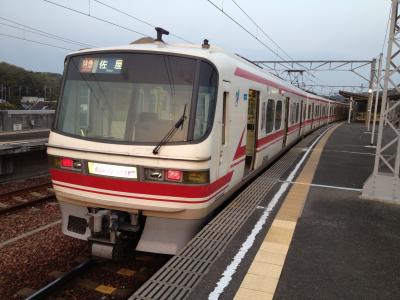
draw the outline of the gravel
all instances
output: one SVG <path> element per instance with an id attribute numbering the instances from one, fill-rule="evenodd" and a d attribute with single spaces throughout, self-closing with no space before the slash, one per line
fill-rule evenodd
<path id="1" fill-rule="evenodd" d="M 74 259 L 82 256 L 89 257 L 89 251 L 87 242 L 68 237 L 62 234 L 60 224 L 27 238 L 18 241 L 5 247 L 0 249 L 0 299 L 10 299 L 14 298 L 19 299 L 20 297 L 14 296 L 16 292 L 23 288 L 39 289 L 55 279 L 49 274 L 54 271 L 66 272 L 80 263 Z"/>
<path id="2" fill-rule="evenodd" d="M 27 232 L 55 221 L 61 219 L 61 213 L 58 206 L 58 203 L 54 202 L 49 202 L 40 204 L 33 207 L 29 207 L 21 209 L 15 212 L 11 212 L 7 214 L 0 216 L 0 242 L 7 240 L 16 236 L 22 233 Z"/>
<path id="3" fill-rule="evenodd" d="M 45 183 L 50 182 L 50 176 L 45 175 L 47 176 L 42 176 L 21 180 L 13 181 L 2 183 L 0 185 L 0 195 L 14 191 L 32 186 L 34 186 Z"/>

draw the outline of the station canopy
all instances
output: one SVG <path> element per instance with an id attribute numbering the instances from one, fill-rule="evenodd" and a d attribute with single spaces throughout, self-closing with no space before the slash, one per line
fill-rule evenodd
<path id="1" fill-rule="evenodd" d="M 352 96 L 354 101 L 368 101 L 369 93 L 354 93 L 346 91 L 342 91 L 342 90 L 338 93 L 347 99 L 350 99 Z M 388 100 L 391 101 L 396 100 L 394 101 L 400 100 L 400 93 L 395 90 L 396 89 L 392 89 L 388 91 Z M 381 90 L 379 93 L 379 101 L 381 101 L 382 96 L 383 92 Z M 375 98 L 375 92 L 374 94 L 374 100 Z"/>

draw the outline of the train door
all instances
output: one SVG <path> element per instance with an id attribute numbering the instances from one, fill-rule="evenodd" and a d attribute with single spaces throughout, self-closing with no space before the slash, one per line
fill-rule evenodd
<path id="1" fill-rule="evenodd" d="M 299 129 L 298 132 L 300 137 L 301 135 L 301 130 L 303 122 L 303 100 L 301 100 L 300 105 L 300 114 L 299 118 L 300 118 L 299 125 Z"/>
<path id="2" fill-rule="evenodd" d="M 289 112 L 290 98 L 288 97 L 286 97 L 285 102 L 285 107 L 284 124 L 284 128 L 283 145 L 283 149 L 286 145 L 287 141 L 288 130 L 289 124 Z"/>
<path id="3" fill-rule="evenodd" d="M 230 161 L 229 161 L 227 156 L 229 152 L 229 126 L 228 128 L 229 120 L 229 112 L 230 94 L 228 91 L 224 91 L 223 96 L 222 106 L 221 127 L 221 142 L 219 146 L 220 151 L 219 152 L 219 175 L 220 177 L 226 174 L 228 170 Z"/>
<path id="4" fill-rule="evenodd" d="M 253 90 L 249 90 L 248 99 L 248 116 L 247 120 L 246 147 L 245 171 L 245 176 L 249 172 L 254 169 L 254 165 L 256 150 L 257 128 L 258 113 L 259 105 L 259 100 L 260 92 Z"/>

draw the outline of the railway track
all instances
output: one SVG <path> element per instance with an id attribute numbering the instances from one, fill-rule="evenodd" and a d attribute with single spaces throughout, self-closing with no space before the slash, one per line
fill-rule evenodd
<path id="1" fill-rule="evenodd" d="M 18 210 L 22 208 L 34 205 L 55 199 L 55 195 L 51 188 L 51 184 L 49 180 L 47 182 L 26 186 L 19 188 L 6 191 L 0 194 L 0 215 Z"/>
<path id="2" fill-rule="evenodd" d="M 14 194 L 22 192 L 31 191 L 29 190 L 45 187 L 51 187 L 51 181 L 46 181 L 48 182 L 37 184 L 35 184 L 27 186 L 21 188 L 13 189 L 0 193 L 0 198 L 5 197 L 11 196 Z"/>
<path id="3" fill-rule="evenodd" d="M 129 261 L 119 262 L 94 258 L 89 259 L 81 263 L 67 273 L 62 274 L 53 281 L 31 295 L 27 299 L 31 300 L 44 299 L 71 299 L 126 299 L 133 293 L 163 265 L 167 262 L 170 256 L 157 254 L 145 253 L 136 253 L 134 259 Z"/>

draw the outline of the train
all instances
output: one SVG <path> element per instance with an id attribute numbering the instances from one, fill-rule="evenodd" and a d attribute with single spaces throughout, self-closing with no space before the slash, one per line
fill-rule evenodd
<path id="1" fill-rule="evenodd" d="M 62 212 L 62 232 L 68 236 L 89 241 L 93 256 L 116 257 L 123 249 L 175 255 L 192 238 L 227 199 L 230 194 L 304 136 L 324 125 L 345 118 L 346 104 L 312 94 L 289 84 L 243 58 L 212 45 L 206 40 L 201 44 L 168 44 L 159 37 L 155 39 L 145 38 L 123 46 L 80 50 L 66 56 L 61 91 L 55 118 L 47 146 L 52 184 Z"/>

